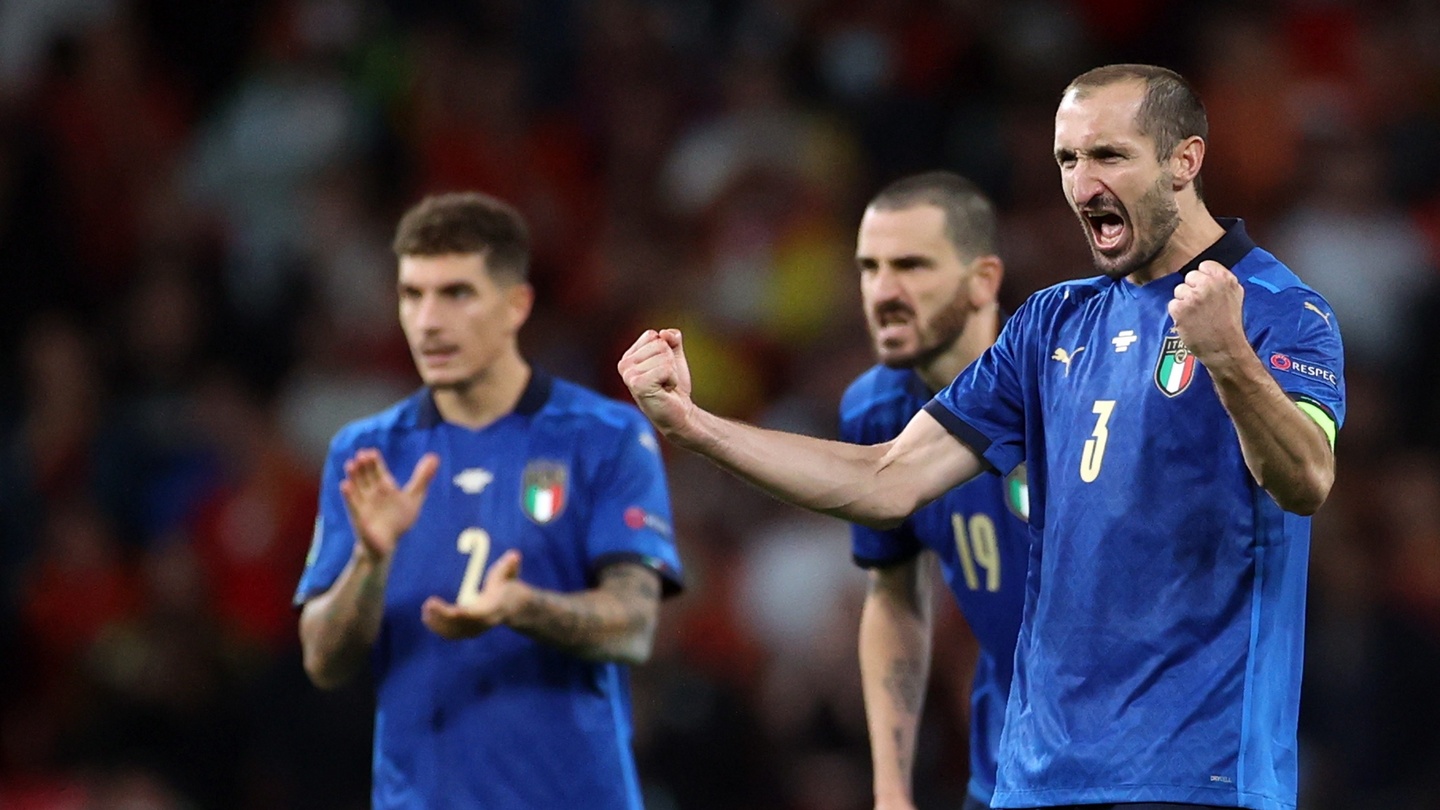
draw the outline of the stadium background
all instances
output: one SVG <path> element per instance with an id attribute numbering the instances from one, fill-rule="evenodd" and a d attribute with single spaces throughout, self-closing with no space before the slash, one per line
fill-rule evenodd
<path id="1" fill-rule="evenodd" d="M 1040 286 L 1090 270 L 1048 152 L 1055 100 L 1070 76 L 1104 61 L 1154 61 L 1193 78 L 1211 110 L 1213 136 L 1204 176 L 1213 211 L 1246 216 L 1253 234 L 1332 300 L 1347 337 L 1350 408 L 1334 495 L 1316 520 L 1302 734 L 1303 808 L 1434 808 L 1440 806 L 1440 387 L 1433 360 L 1440 324 L 1440 7 L 1422 0 L 1222 2 L 1119 0 L 568 0 L 5 0 L 0 3 L 0 772 L 0 807 L 14 809 L 359 808 L 367 805 L 370 704 L 365 686 L 321 694 L 303 680 L 289 599 L 309 541 L 318 466 L 329 434 L 344 421 L 387 404 L 417 384 L 395 322 L 389 237 L 396 215 L 425 191 L 476 187 L 517 203 L 533 224 L 540 305 L 523 338 L 529 357 L 552 371 L 623 397 L 613 363 L 643 326 L 684 326 L 702 402 L 722 413 L 828 436 L 842 387 L 870 361 L 849 256 L 865 196 L 900 173 L 944 166 L 975 178 L 999 201 L 1009 307 Z M 635 672 L 637 750 L 651 809 L 845 810 L 868 807 L 868 762 L 853 641 L 864 578 L 849 565 L 844 527 L 779 506 L 690 457 L 670 453 L 670 478 L 690 590 L 665 607 L 654 661 Z M 922 807 L 957 807 L 964 785 L 963 681 L 970 652 L 955 643 L 953 610 L 942 626 L 917 778 Z"/>

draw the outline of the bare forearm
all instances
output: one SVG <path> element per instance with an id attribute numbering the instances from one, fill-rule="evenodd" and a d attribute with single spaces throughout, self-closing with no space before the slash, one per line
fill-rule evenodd
<path id="1" fill-rule="evenodd" d="M 1220 399 L 1236 427 L 1246 465 L 1259 484 L 1286 510 L 1305 515 L 1312 514 L 1325 502 L 1334 478 L 1334 458 L 1324 431 L 1285 394 L 1253 353 L 1246 353 L 1209 369 Z"/>
<path id="2" fill-rule="evenodd" d="M 530 588 L 505 622 L 510 627 L 535 639 L 585 659 L 635 664 L 642 663 L 649 658 L 657 619 L 660 590 L 658 575 L 633 565 L 634 570 L 607 574 L 599 588 L 577 593 L 566 593 Z"/>
<path id="3" fill-rule="evenodd" d="M 338 687 L 353 678 L 363 667 L 368 653 L 378 634 L 383 612 L 384 596 L 389 567 L 388 560 L 378 561 L 357 552 L 330 589 L 306 603 L 301 614 L 300 631 L 305 669 L 313 682 L 322 689 Z"/>
<path id="4" fill-rule="evenodd" d="M 926 414 L 915 431 L 908 427 L 895 442 L 866 446 L 765 429 L 719 417 L 696 409 L 685 436 L 671 436 L 681 446 L 704 455 L 733 474 L 784 501 L 817 512 L 872 526 L 894 525 L 923 503 L 980 472 L 980 461 Z"/>
<path id="5" fill-rule="evenodd" d="M 893 801 L 904 805 L 910 803 L 915 750 L 930 665 L 931 627 L 928 585 L 919 589 L 914 578 L 924 569 L 908 564 L 903 571 L 872 573 L 872 586 L 862 613 L 859 644 L 862 683 L 871 745 L 876 805 Z"/>

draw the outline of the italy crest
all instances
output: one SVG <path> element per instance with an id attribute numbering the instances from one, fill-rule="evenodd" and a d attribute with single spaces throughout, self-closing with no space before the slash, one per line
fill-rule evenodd
<path id="1" fill-rule="evenodd" d="M 1155 369 L 1154 378 L 1157 387 L 1168 397 L 1175 397 L 1186 389 L 1194 377 L 1196 360 L 1177 333 L 1165 336 L 1161 352 Z"/>
<path id="2" fill-rule="evenodd" d="M 568 472 L 565 466 L 555 461 L 530 461 L 522 473 L 522 509 L 533 522 L 542 525 L 550 523 L 562 513 L 568 498 Z"/>

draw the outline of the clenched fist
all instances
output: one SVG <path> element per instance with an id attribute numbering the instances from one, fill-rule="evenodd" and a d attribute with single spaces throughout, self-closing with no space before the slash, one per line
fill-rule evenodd
<path id="1" fill-rule="evenodd" d="M 1168 305 L 1168 311 L 1184 344 L 1198 360 L 1209 368 L 1251 351 L 1244 330 L 1242 315 L 1244 291 L 1235 275 L 1218 262 L 1207 260 L 1185 275 L 1182 283 L 1176 286 L 1173 299 Z"/>
<path id="2" fill-rule="evenodd" d="M 672 439 L 683 438 L 694 408 L 691 398 L 691 379 L 684 353 L 681 333 L 676 329 L 665 329 L 660 331 L 646 330 L 620 359 L 617 367 L 633 398 L 642 411 L 662 434 Z"/>

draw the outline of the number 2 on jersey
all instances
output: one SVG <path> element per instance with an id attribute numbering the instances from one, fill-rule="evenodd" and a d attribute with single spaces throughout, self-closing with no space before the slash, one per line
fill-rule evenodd
<path id="1" fill-rule="evenodd" d="M 1080 477 L 1083 482 L 1090 483 L 1096 480 L 1100 472 L 1108 438 L 1108 422 L 1116 404 L 1115 400 L 1096 400 L 1091 412 L 1098 416 L 1090 438 L 1084 443 L 1080 468 Z"/>
<path id="2" fill-rule="evenodd" d="M 972 591 L 979 590 L 981 583 L 976 569 L 977 565 L 985 571 L 985 589 L 989 592 L 998 591 L 1000 586 L 1000 561 L 995 524 L 988 515 L 981 513 L 972 514 L 967 524 L 964 516 L 958 513 L 952 513 L 952 524 L 958 554 L 967 587 Z"/>
<path id="3" fill-rule="evenodd" d="M 474 600 L 478 595 L 483 575 L 491 548 L 491 538 L 485 530 L 472 527 L 462 531 L 457 538 L 457 550 L 469 557 L 459 590 L 455 601 L 456 605 L 464 605 Z"/>

